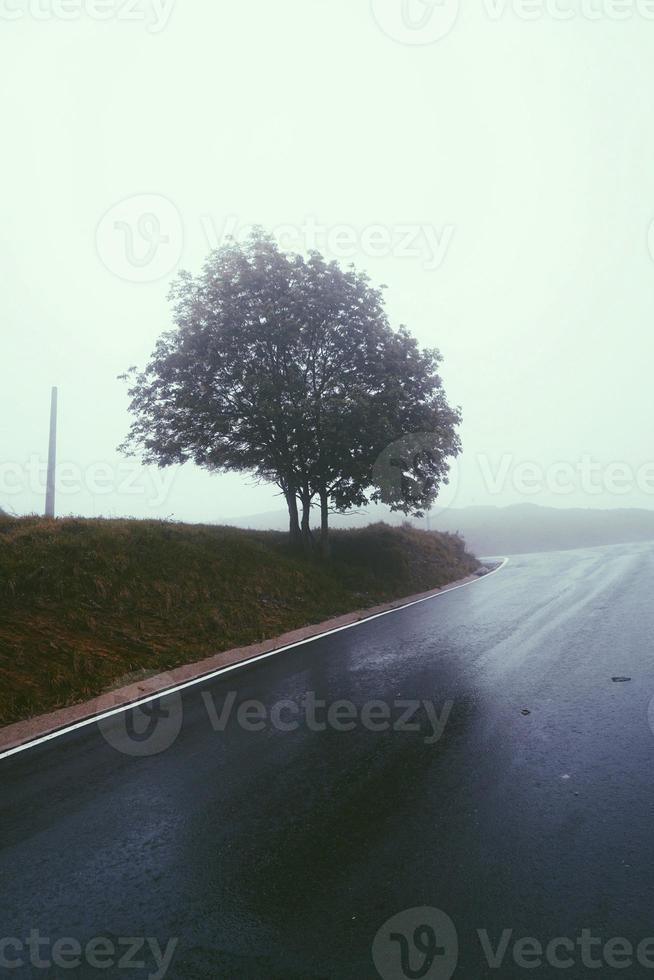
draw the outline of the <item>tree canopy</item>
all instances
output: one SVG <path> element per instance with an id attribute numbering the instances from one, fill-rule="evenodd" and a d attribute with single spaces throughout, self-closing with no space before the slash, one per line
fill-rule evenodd
<path id="1" fill-rule="evenodd" d="M 438 369 L 442 357 L 436 349 L 421 349 L 405 327 L 391 329 L 381 291 L 353 267 L 344 269 L 313 251 L 308 257 L 283 253 L 272 238 L 258 229 L 244 245 L 233 241 L 212 252 L 198 277 L 181 272 L 170 291 L 175 327 L 161 336 L 145 369 L 128 372 L 133 423 L 122 449 L 160 466 L 192 461 L 211 470 L 248 472 L 277 485 L 287 499 L 292 539 L 312 550 L 311 510 L 316 502 L 320 505 L 322 549 L 327 553 L 329 512 L 380 501 L 403 513 L 419 515 L 433 503 L 461 446 L 457 432 L 461 412 L 448 406 Z"/>

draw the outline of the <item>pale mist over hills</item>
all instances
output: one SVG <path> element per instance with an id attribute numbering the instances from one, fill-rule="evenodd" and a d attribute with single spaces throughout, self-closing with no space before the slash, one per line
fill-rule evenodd
<path id="1" fill-rule="evenodd" d="M 502 507 L 492 506 L 474 506 L 436 511 L 425 520 L 409 519 L 382 506 L 365 508 L 351 513 L 332 515 L 332 525 L 337 528 L 360 527 L 373 522 L 384 521 L 390 524 L 400 524 L 407 519 L 416 526 L 433 530 L 461 533 L 471 551 L 478 555 L 507 555 L 534 552 L 566 550 L 610 544 L 620 544 L 654 539 L 654 510 L 638 509 L 562 509 L 527 503 Z M 282 510 L 254 515 L 228 522 L 232 525 L 254 529 L 287 530 L 287 516 Z"/>

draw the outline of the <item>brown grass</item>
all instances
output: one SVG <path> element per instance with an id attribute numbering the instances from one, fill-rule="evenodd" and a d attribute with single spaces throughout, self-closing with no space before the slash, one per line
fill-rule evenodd
<path id="1" fill-rule="evenodd" d="M 478 566 L 458 537 L 378 524 L 359 530 L 333 533 L 333 559 L 327 563 L 307 561 L 290 551 L 284 534 L 232 528 L 123 520 L 46 520 L 38 518 L 0 519 L 0 726 L 90 698 L 134 672 L 159 672 L 235 647 L 254 643 L 326 618 L 437 587 L 472 573 Z"/>

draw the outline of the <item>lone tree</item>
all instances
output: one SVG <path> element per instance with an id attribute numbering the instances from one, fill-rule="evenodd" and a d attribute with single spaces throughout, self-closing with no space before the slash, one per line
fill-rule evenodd
<path id="1" fill-rule="evenodd" d="M 380 291 L 351 266 L 347 271 L 313 251 L 308 258 L 282 253 L 273 239 L 258 229 L 244 245 L 231 241 L 210 255 L 199 277 L 181 272 L 170 293 L 176 328 L 162 335 L 145 370 L 129 370 L 132 427 L 121 449 L 163 467 L 191 460 L 211 470 L 248 472 L 281 488 L 289 509 L 291 540 L 312 552 L 311 509 L 318 502 L 321 514 L 321 551 L 328 555 L 329 512 L 384 501 L 393 509 L 418 516 L 433 503 L 447 478 L 449 463 L 461 451 L 457 430 L 461 414 L 447 404 L 438 370 L 441 357 L 437 350 L 421 350 L 405 328 L 391 329 Z"/>

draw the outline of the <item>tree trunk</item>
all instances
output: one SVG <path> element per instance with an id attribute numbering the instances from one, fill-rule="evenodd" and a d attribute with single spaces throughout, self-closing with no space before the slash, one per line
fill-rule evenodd
<path id="1" fill-rule="evenodd" d="M 331 550 L 329 535 L 329 521 L 328 496 L 326 491 L 321 491 L 320 495 L 321 517 L 321 553 L 323 558 L 329 558 Z"/>
<path id="2" fill-rule="evenodd" d="M 300 525 L 297 498 L 294 490 L 290 489 L 284 492 L 289 512 L 289 528 L 291 544 L 297 546 L 302 545 L 302 531 Z"/>
<path id="3" fill-rule="evenodd" d="M 311 501 L 310 495 L 306 494 L 302 496 L 302 515 L 301 530 L 302 540 L 305 551 L 308 555 L 312 554 L 314 549 L 314 542 L 310 527 Z"/>

